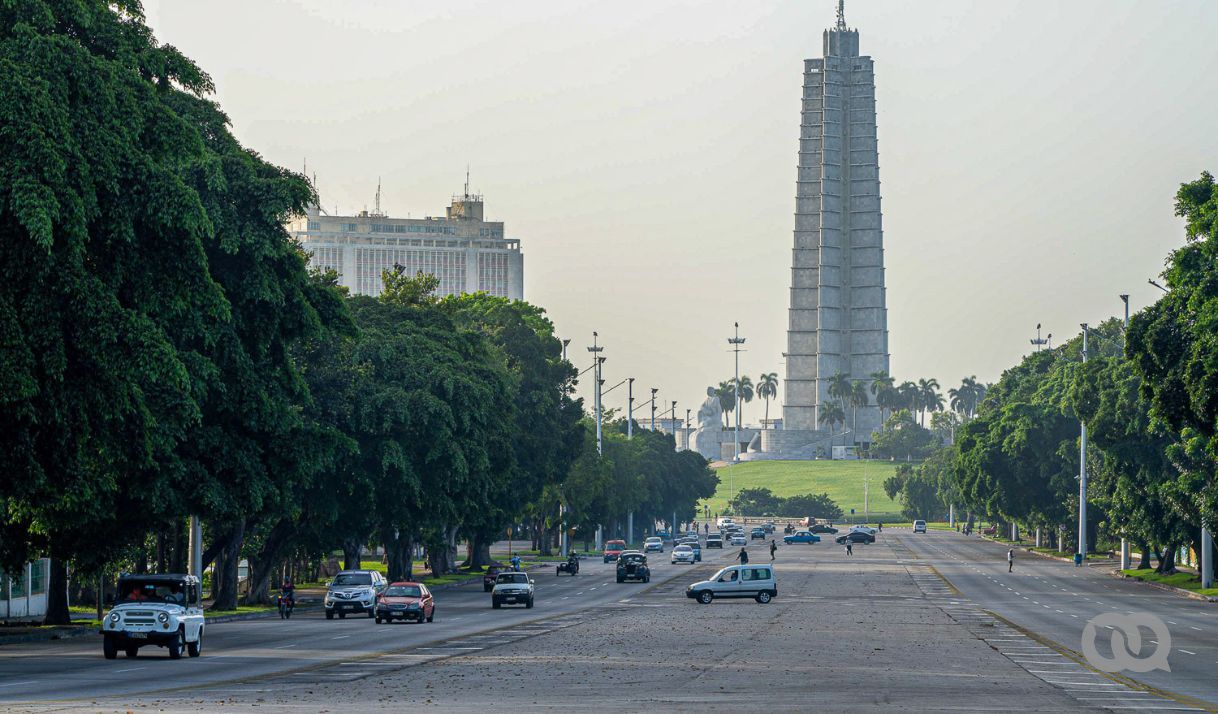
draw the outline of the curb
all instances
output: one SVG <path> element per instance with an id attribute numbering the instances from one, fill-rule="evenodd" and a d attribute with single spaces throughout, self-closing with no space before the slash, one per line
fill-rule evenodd
<path id="1" fill-rule="evenodd" d="M 41 632 L 29 633 L 24 635 L 0 636 L 0 647 L 7 645 L 78 638 L 97 633 L 95 628 L 82 626 Z"/>
<path id="2" fill-rule="evenodd" d="M 1213 603 L 1218 603 L 1218 597 L 1205 595 L 1192 591 L 1167 584 L 1148 581 L 1143 580 L 1137 577 L 1128 575 L 1118 569 L 1110 572 L 1113 577 L 1135 581 L 1144 585 L 1182 596 L 1197 600 Z"/>

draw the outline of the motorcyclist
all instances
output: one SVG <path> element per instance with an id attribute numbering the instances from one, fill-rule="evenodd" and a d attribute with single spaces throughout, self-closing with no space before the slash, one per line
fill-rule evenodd
<path id="1" fill-rule="evenodd" d="M 513 570 L 519 572 L 521 569 L 521 558 L 517 555 L 513 555 L 510 561 L 512 566 Z"/>
<path id="2" fill-rule="evenodd" d="M 572 572 L 577 571 L 579 567 L 578 557 L 576 553 L 573 551 L 569 553 L 567 560 L 567 566 L 569 571 Z"/>
<path id="3" fill-rule="evenodd" d="M 285 578 L 280 589 L 280 597 L 288 607 L 294 607 L 295 591 L 294 585 L 290 578 Z"/>

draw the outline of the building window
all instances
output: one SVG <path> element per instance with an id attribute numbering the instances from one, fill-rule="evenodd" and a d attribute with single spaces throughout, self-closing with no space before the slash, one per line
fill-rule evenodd
<path id="1" fill-rule="evenodd" d="M 39 595 L 45 593 L 47 589 L 47 565 L 49 561 L 42 559 L 32 561 L 30 571 L 30 589 L 31 595 Z"/>
<path id="2" fill-rule="evenodd" d="M 343 223 L 342 226 L 342 230 L 346 232 L 354 232 L 358 230 L 358 224 L 354 223 Z"/>
<path id="3" fill-rule="evenodd" d="M 320 221 L 309 220 L 307 223 L 307 231 L 321 231 L 321 226 Z"/>

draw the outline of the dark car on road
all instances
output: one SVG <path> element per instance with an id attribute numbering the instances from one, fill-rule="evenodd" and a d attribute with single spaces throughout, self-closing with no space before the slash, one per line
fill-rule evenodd
<path id="1" fill-rule="evenodd" d="M 766 536 L 766 532 L 764 528 L 760 527 L 753 527 L 750 532 L 750 540 L 757 539 L 765 540 Z"/>
<path id="2" fill-rule="evenodd" d="M 616 574 L 617 582 L 621 583 L 627 580 L 637 580 L 645 583 L 650 581 L 650 571 L 646 555 L 637 551 L 626 551 L 617 559 Z"/>
<path id="3" fill-rule="evenodd" d="M 810 527 L 808 530 L 813 533 L 818 534 L 838 534 L 838 529 L 837 529 L 825 524 L 818 523 Z"/>
<path id="4" fill-rule="evenodd" d="M 504 572 L 508 569 L 504 564 L 495 562 L 488 565 L 483 578 L 483 582 L 484 592 L 490 592 L 494 586 L 499 573 Z"/>
<path id="5" fill-rule="evenodd" d="M 864 531 L 853 531 L 839 536 L 834 540 L 839 544 L 844 544 L 848 542 L 855 543 L 869 544 L 875 542 L 876 538 L 875 536 Z"/>

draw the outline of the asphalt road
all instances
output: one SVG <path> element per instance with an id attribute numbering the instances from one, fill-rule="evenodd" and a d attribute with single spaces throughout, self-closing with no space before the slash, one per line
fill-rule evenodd
<path id="1" fill-rule="evenodd" d="M 1007 573 L 1006 546 L 974 536 L 968 537 L 950 531 L 931 531 L 924 535 L 892 530 L 882 534 L 907 546 L 914 554 L 933 565 L 960 593 L 978 606 L 1079 654 L 1086 621 L 1102 613 L 1151 613 L 1165 622 L 1171 637 L 1168 672 L 1159 670 L 1143 673 L 1121 673 L 1136 681 L 1163 691 L 1193 698 L 1218 708 L 1218 604 L 1194 600 L 1109 575 L 1110 568 L 1076 567 L 1069 563 L 1040 557 L 1018 550 L 1013 572 Z M 1111 655 L 1109 628 L 1098 628 L 1097 648 L 1103 656 Z M 1148 652 L 1159 645 L 1157 639 L 1143 645 Z"/>
<path id="2" fill-rule="evenodd" d="M 202 657 L 171 661 L 164 648 L 146 647 L 136 659 L 104 660 L 100 636 L 0 647 L 0 707 L 23 702 L 144 695 L 169 689 L 206 687 L 216 696 L 223 696 L 226 683 L 293 671 L 359 661 L 370 656 L 413 651 L 431 644 L 484 631 L 509 628 L 537 620 L 614 603 L 645 587 L 640 583 L 616 584 L 614 564 L 604 564 L 599 557 L 582 559 L 579 576 L 556 575 L 552 567 L 529 571 L 536 583 L 535 608 L 508 605 L 494 611 L 480 582 L 436 592 L 436 614 L 433 623 L 421 624 L 397 622 L 380 625 L 362 615 L 327 621 L 320 610 L 299 610 L 290 620 L 260 619 L 206 625 Z M 690 572 L 691 565 L 670 565 L 667 552 L 649 556 L 653 585 Z M 705 564 L 728 560 L 736 551 L 703 550 Z M 235 685 L 233 692 L 249 689 Z"/>

